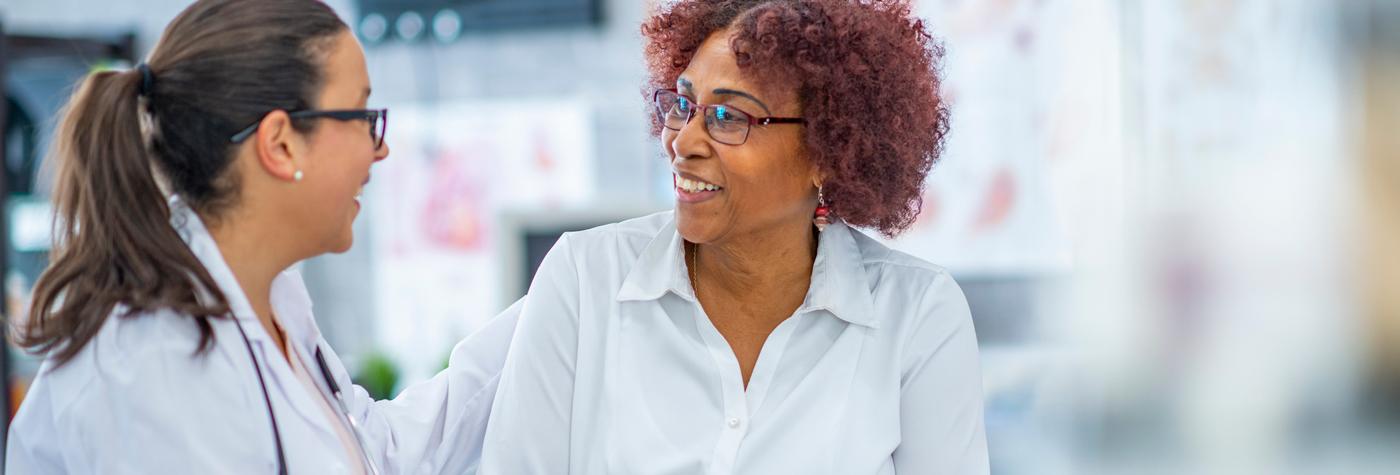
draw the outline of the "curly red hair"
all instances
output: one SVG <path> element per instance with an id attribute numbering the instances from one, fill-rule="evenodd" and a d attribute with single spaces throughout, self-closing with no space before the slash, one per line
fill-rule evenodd
<path id="1" fill-rule="evenodd" d="M 949 112 L 939 93 L 941 84 L 938 72 L 944 52 L 919 19 L 912 17 L 909 1 L 848 0 L 682 0 L 665 7 L 641 26 L 647 42 L 644 51 L 650 75 L 650 88 L 672 88 L 698 48 L 711 34 L 732 27 L 736 34 L 730 43 L 745 74 L 763 84 L 796 84 L 807 125 L 803 134 L 808 155 L 826 177 L 823 190 L 832 213 L 851 225 L 876 229 L 891 237 L 908 228 L 918 217 L 925 178 L 941 153 L 949 125 Z M 662 126 L 653 115 L 652 134 L 659 134 Z"/>

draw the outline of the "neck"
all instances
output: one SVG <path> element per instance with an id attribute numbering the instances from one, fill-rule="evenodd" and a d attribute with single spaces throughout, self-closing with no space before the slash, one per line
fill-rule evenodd
<path id="1" fill-rule="evenodd" d="M 810 222 L 805 221 L 793 225 L 771 228 L 757 234 L 728 239 L 722 242 L 693 246 L 698 278 L 706 281 L 708 287 L 740 300 L 769 298 L 797 293 L 804 297 L 809 286 L 816 250 L 816 235 Z"/>
<path id="2" fill-rule="evenodd" d="M 285 238 L 285 233 L 274 233 L 274 227 L 241 216 L 231 216 L 217 222 L 205 219 L 211 235 L 263 328 L 274 338 L 285 357 L 287 353 L 284 336 L 276 323 L 270 300 L 271 284 L 275 277 L 298 260 L 286 247 L 274 245 Z"/>

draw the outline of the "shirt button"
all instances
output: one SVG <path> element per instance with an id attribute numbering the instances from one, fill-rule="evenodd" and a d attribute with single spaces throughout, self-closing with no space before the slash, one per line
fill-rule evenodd
<path id="1" fill-rule="evenodd" d="M 727 422 L 728 427 L 732 429 L 738 428 L 741 422 L 739 418 L 730 418 Z"/>

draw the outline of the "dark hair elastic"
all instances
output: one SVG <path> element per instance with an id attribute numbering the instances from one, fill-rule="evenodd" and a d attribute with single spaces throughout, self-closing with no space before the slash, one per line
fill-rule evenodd
<path id="1" fill-rule="evenodd" d="M 142 74 L 142 81 L 137 94 L 142 97 L 148 97 L 153 88 L 153 84 L 155 79 L 150 67 L 145 63 L 140 63 L 136 69 Z"/>

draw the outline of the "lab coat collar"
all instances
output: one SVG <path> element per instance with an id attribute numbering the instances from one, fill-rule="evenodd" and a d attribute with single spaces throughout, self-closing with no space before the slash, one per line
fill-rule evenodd
<path id="1" fill-rule="evenodd" d="M 877 328 L 872 295 L 863 264 L 861 250 L 852 234 L 856 232 L 837 219 L 819 235 L 819 243 L 808 293 L 798 313 L 810 311 L 825 310 L 850 323 Z M 617 296 L 618 301 L 638 301 L 658 299 L 668 291 L 692 301 L 696 300 L 684 260 L 684 240 L 677 231 L 674 215 L 643 250 L 634 266 L 625 279 Z"/>
<path id="2" fill-rule="evenodd" d="M 250 303 L 223 257 L 216 243 L 199 216 L 178 196 L 172 196 L 169 201 L 170 219 L 171 224 L 213 279 L 226 298 L 234 317 L 244 324 L 260 325 Z M 289 340 L 306 352 L 314 351 L 321 335 L 314 321 L 310 296 L 298 271 L 293 267 L 277 275 L 271 284 L 270 297 L 273 309 Z M 265 332 L 251 331 L 250 336 L 266 334 Z"/>

